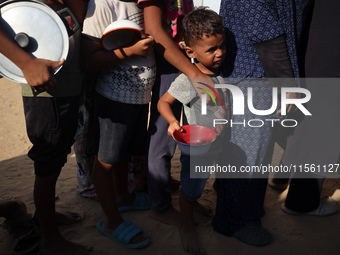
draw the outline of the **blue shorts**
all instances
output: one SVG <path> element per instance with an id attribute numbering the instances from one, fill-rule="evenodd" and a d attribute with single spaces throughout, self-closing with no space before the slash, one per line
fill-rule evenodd
<path id="1" fill-rule="evenodd" d="M 111 100 L 97 93 L 97 113 L 99 124 L 100 135 L 98 156 L 99 160 L 106 164 L 115 165 L 120 165 L 126 160 L 128 155 L 141 156 L 146 154 L 146 142 L 147 126 L 149 105 L 147 104 L 142 105 L 128 104 Z"/>
<path id="2" fill-rule="evenodd" d="M 180 193 L 186 200 L 191 201 L 195 201 L 200 198 L 203 192 L 205 185 L 207 181 L 210 176 L 210 173 L 202 174 L 202 178 L 190 178 L 190 170 L 195 171 L 189 168 L 193 168 L 197 165 L 202 165 L 204 164 L 209 165 L 213 163 L 213 161 L 210 162 L 209 157 L 203 157 L 195 156 L 197 157 L 189 156 L 181 153 L 180 160 L 182 165 L 181 174 L 181 188 Z"/>

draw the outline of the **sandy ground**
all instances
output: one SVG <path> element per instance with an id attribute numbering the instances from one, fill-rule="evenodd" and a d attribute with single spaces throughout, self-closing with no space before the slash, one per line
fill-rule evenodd
<path id="1" fill-rule="evenodd" d="M 327 217 L 297 216 L 287 215 L 281 211 L 280 206 L 285 197 L 286 192 L 281 192 L 268 188 L 265 201 L 266 214 L 263 220 L 263 226 L 273 233 L 274 241 L 266 247 L 254 247 L 246 245 L 233 238 L 224 237 L 213 230 L 210 224 L 211 218 L 195 215 L 199 223 L 198 228 L 199 235 L 203 246 L 209 255 L 232 254 L 326 254 L 332 255 L 340 254 L 340 213 Z M 94 200 L 81 197 L 76 190 L 76 164 L 74 154 L 70 154 L 68 162 L 64 168 L 57 184 L 57 190 L 58 198 L 56 202 L 58 210 L 73 210 L 85 212 L 86 216 L 84 221 L 76 225 L 60 227 L 61 232 L 67 239 L 93 246 L 94 250 L 92 254 L 96 255 L 103 254 L 114 254 L 118 255 L 131 254 L 153 254 L 157 255 L 166 254 L 187 254 L 182 249 L 177 228 L 159 223 L 152 220 L 148 217 L 149 211 L 123 213 L 123 217 L 131 220 L 146 233 L 150 236 L 152 244 L 146 248 L 136 251 L 123 248 L 99 233 L 96 229 L 95 224 L 104 217 L 99 202 Z M 29 212 L 34 213 L 34 205 L 32 196 L 34 176 L 33 171 L 33 164 L 26 154 L 31 145 L 26 135 L 22 102 L 20 94 L 20 86 L 3 78 L 0 82 L 2 90 L 0 97 L 0 172 L 1 176 L 0 193 L 0 199 L 20 199 L 27 204 Z M 326 180 L 323 195 L 331 195 L 336 201 L 340 202 L 340 183 L 337 179 Z M 209 179 L 201 201 L 213 209 L 215 208 L 216 195 L 212 187 L 213 179 Z M 4 230 L 0 228 L 0 255 L 11 254 L 11 236 Z M 175 179 L 179 179 L 180 164 L 177 153 L 174 159 L 172 172 Z M 277 164 L 281 154 L 280 148 L 276 148 L 272 164 Z M 178 191 L 173 194 L 174 206 L 178 208 Z"/>

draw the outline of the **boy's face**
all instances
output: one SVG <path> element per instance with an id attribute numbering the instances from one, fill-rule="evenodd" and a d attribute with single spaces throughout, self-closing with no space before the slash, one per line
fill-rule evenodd
<path id="1" fill-rule="evenodd" d="M 222 63 L 226 53 L 225 39 L 223 34 L 218 34 L 214 35 L 210 35 L 209 37 L 205 36 L 201 39 L 196 41 L 195 45 L 189 48 L 189 52 L 187 49 L 188 56 L 194 58 L 198 59 L 197 67 L 204 73 L 210 74 L 217 73 Z M 191 50 L 191 55 L 190 53 Z"/>

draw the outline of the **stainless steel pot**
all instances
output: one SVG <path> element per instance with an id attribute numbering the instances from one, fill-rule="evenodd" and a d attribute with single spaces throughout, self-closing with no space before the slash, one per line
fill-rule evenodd
<path id="1" fill-rule="evenodd" d="M 0 4 L 0 24 L 2 28 L 9 37 L 16 41 L 18 45 L 28 53 L 37 58 L 48 59 L 54 61 L 65 59 L 67 63 L 71 57 L 73 51 L 72 34 L 79 29 L 79 24 L 70 10 L 66 8 L 56 12 L 46 5 L 38 1 L 32 0 L 10 0 Z M 5 77 L 16 82 L 23 83 L 27 83 L 21 70 L 10 60 L 0 53 L 0 73 Z M 75 25 L 71 28 L 65 20 L 64 16 L 70 16 Z M 61 67 L 54 70 L 54 74 L 58 72 Z"/>

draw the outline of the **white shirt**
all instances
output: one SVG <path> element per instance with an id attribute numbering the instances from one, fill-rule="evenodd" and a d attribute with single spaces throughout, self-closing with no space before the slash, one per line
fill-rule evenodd
<path id="1" fill-rule="evenodd" d="M 147 56 L 133 57 L 128 58 L 113 66 L 101 72 L 98 79 L 96 87 L 97 92 L 103 96 L 115 101 L 132 104 L 148 104 L 151 100 L 151 92 L 156 76 L 156 65 L 153 53 Z M 127 2 L 116 0 L 90 0 L 89 2 L 82 33 L 100 40 L 106 27 L 116 20 L 129 20 L 134 22 L 141 27 L 144 27 L 143 11 L 137 7 L 136 2 Z"/>

